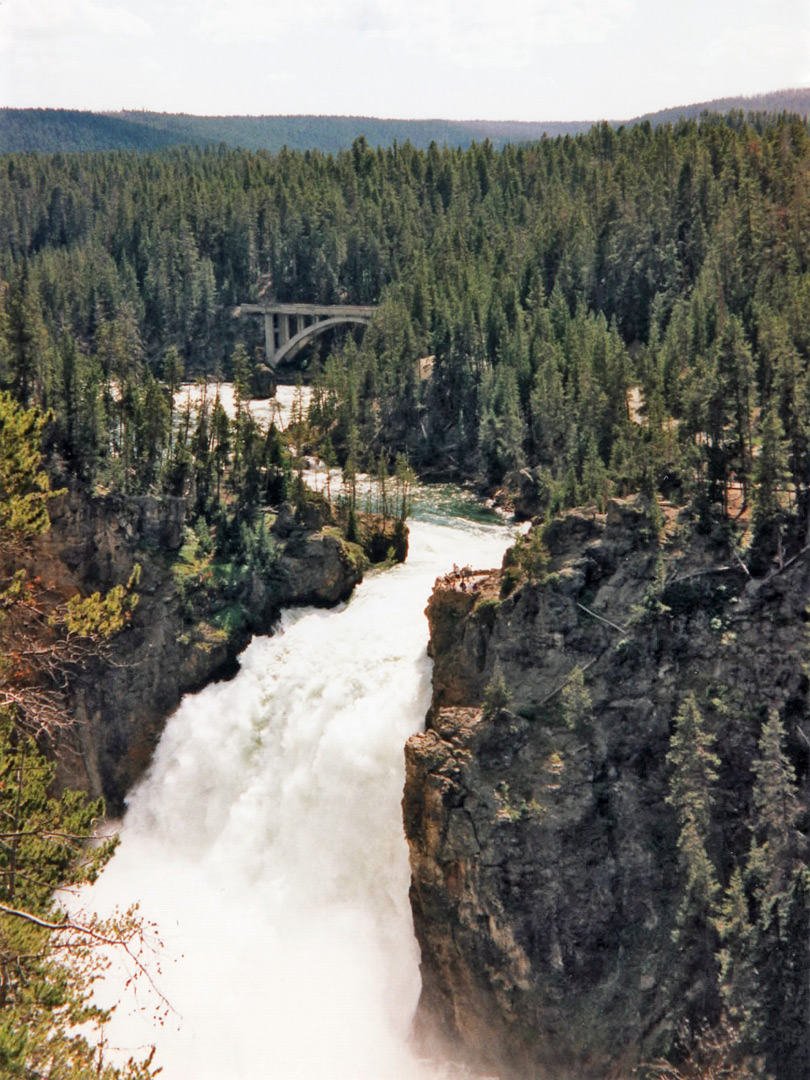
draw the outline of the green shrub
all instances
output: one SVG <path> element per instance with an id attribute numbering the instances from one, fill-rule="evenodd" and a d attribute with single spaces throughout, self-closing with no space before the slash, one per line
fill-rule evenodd
<path id="1" fill-rule="evenodd" d="M 512 695 L 499 665 L 496 663 L 492 677 L 484 692 L 482 706 L 482 714 L 484 719 L 492 719 L 500 712 L 510 707 L 512 700 Z"/>

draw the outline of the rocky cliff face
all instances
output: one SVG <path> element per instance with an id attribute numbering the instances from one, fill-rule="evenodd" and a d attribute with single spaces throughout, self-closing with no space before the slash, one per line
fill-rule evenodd
<path id="1" fill-rule="evenodd" d="M 237 656 L 254 633 L 270 633 L 282 607 L 298 604 L 332 605 L 346 599 L 363 576 L 364 553 L 343 541 L 338 530 L 324 525 L 324 514 L 312 509 L 298 518 L 286 504 L 277 516 L 276 553 L 265 569 L 248 570 L 185 559 L 185 505 L 183 499 L 112 496 L 93 499 L 73 493 L 55 500 L 51 508 L 52 527 L 32 553 L 33 569 L 60 595 L 107 589 L 127 580 L 136 562 L 140 566 L 139 601 L 129 625 L 112 642 L 107 661 L 94 662 L 71 681 L 71 708 L 78 721 L 60 755 L 60 782 L 105 795 L 112 814 L 120 811 L 125 794 L 147 766 L 166 719 L 185 693 L 197 690 L 212 679 L 234 674 Z"/>
<path id="2" fill-rule="evenodd" d="M 667 980 L 678 958 L 674 939 L 677 824 L 667 803 L 666 757 L 674 716 L 688 690 L 694 690 L 716 734 L 722 763 L 715 810 L 724 845 L 716 853 L 727 882 L 732 864 L 747 849 L 752 762 L 764 713 L 775 706 L 785 719 L 791 756 L 805 785 L 808 769 L 806 613 L 810 590 L 807 552 L 760 580 L 751 580 L 721 538 L 700 537 L 669 507 L 661 538 L 656 517 L 639 504 L 614 502 L 606 516 L 571 514 L 546 529 L 552 570 L 541 583 L 524 580 L 502 599 L 502 575 L 451 576 L 438 582 L 428 607 L 434 668 L 434 699 L 426 731 L 408 740 L 404 817 L 412 868 L 411 902 L 422 958 L 423 987 L 416 1032 L 426 1049 L 436 1048 L 505 1077 L 570 1079 L 629 1075 L 631 1063 L 661 1047 L 668 1035 Z M 591 701 L 576 716 L 562 706 L 563 689 L 579 668 Z M 508 708 L 480 709 L 486 688 L 499 669 L 513 698 Z"/>

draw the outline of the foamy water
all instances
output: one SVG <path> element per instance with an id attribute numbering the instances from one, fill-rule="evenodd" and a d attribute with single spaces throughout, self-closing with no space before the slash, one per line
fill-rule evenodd
<path id="1" fill-rule="evenodd" d="M 311 387 L 278 384 L 274 398 L 249 400 L 248 406 L 253 417 L 265 428 L 272 422 L 281 430 L 286 429 L 299 405 L 306 416 L 311 398 Z M 204 402 L 211 409 L 218 397 L 228 416 L 232 418 L 236 415 L 236 398 L 233 384 L 227 382 L 183 383 L 174 395 L 175 421 L 180 423 L 180 415 L 189 405 L 192 416 L 196 416 Z"/>
<path id="2" fill-rule="evenodd" d="M 419 991 L 418 958 L 408 901 L 409 869 L 401 819 L 405 740 L 420 727 L 431 697 L 425 605 L 436 576 L 455 564 L 497 566 L 510 539 L 506 530 L 457 522 L 452 526 L 412 521 L 409 563 L 368 579 L 342 611 L 306 611 L 287 614 L 281 634 L 254 640 L 242 656 L 239 675 L 186 699 L 166 727 L 149 774 L 131 796 L 120 849 L 89 897 L 98 911 L 140 900 L 143 917 L 156 922 L 166 945 L 158 985 L 175 1010 L 158 1029 L 152 1023 L 154 1001 L 143 982 L 136 997 L 123 990 L 124 974 L 111 975 L 98 994 L 102 1003 L 122 999 L 106 1035 L 110 1044 L 132 1050 L 154 1043 L 165 1080 L 414 1080 L 435 1074 L 412 1057 L 407 1038 Z"/>

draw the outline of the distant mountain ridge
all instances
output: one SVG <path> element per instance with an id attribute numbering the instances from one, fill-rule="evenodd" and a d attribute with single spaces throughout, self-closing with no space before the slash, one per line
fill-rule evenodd
<path id="1" fill-rule="evenodd" d="M 233 147 L 276 152 L 285 146 L 292 150 L 316 150 L 333 153 L 350 148 L 354 140 L 361 135 L 373 146 L 409 141 L 418 148 L 427 148 L 431 142 L 464 148 L 488 138 L 498 148 L 510 142 L 529 142 L 543 137 L 586 132 L 592 125 L 592 121 L 550 123 L 486 121 L 410 120 L 359 117 L 294 115 L 253 117 L 249 116 L 200 117 L 191 115 L 125 111 L 108 113 L 47 109 L 0 109 L 0 153 L 32 151 L 57 152 L 127 149 L 141 150 L 158 149 L 173 145 L 209 146 L 223 144 Z"/>
<path id="2" fill-rule="evenodd" d="M 647 120 L 654 125 L 676 122 L 680 119 L 696 119 L 704 112 L 726 113 L 737 110 L 741 110 L 746 113 L 766 112 L 771 113 L 789 112 L 806 117 L 810 116 L 810 88 L 794 88 L 751 96 L 738 96 L 674 107 L 636 117 L 626 123 L 633 124 Z"/>
<path id="3" fill-rule="evenodd" d="M 153 150 L 175 145 L 211 146 L 223 143 L 232 147 L 278 151 L 284 146 L 296 150 L 317 150 L 334 153 L 349 148 L 356 137 L 363 136 L 372 147 L 409 140 L 416 147 L 426 148 L 431 142 L 464 148 L 488 138 L 497 149 L 508 143 L 533 141 L 545 136 L 574 135 L 588 130 L 596 121 L 555 122 L 416 120 L 362 117 L 297 115 L 212 117 L 122 110 L 116 113 L 99 113 L 77 110 L 0 108 L 0 153 L 33 151 L 58 152 L 117 150 Z M 751 97 L 732 97 L 671 108 L 611 124 L 650 122 L 655 125 L 699 116 L 704 112 L 790 112 L 810 117 L 810 88 L 783 90 Z"/>

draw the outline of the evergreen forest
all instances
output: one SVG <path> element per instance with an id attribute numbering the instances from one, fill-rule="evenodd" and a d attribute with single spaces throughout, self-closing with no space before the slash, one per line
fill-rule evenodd
<path id="1" fill-rule="evenodd" d="M 209 416 L 204 430 L 173 437 L 171 389 L 183 378 L 250 368 L 261 348 L 260 326 L 231 314 L 266 282 L 277 300 L 380 305 L 362 341 L 338 341 L 309 360 L 311 449 L 365 466 L 403 454 L 418 472 L 516 488 L 521 470 L 533 468 L 542 499 L 554 507 L 572 506 L 650 485 L 688 492 L 727 513 L 736 492 L 766 522 L 793 508 L 804 515 L 810 483 L 810 439 L 806 407 L 810 334 L 810 188 L 807 123 L 792 116 L 734 116 L 668 126 L 595 127 L 587 134 L 495 151 L 487 142 L 462 150 L 400 146 L 372 151 L 362 138 L 341 154 L 174 149 L 157 154 L 10 155 L 0 159 L 1 380 L 22 404 L 53 410 L 52 450 L 67 475 L 129 492 L 191 493 L 208 506 L 230 435 Z M 435 357 L 430 378 L 420 378 L 418 357 Z"/>
<path id="2" fill-rule="evenodd" d="M 751 528 L 746 573 L 756 573 L 805 547 L 810 516 L 810 128 L 796 115 L 735 112 L 665 125 L 593 126 L 589 131 L 521 145 L 417 148 L 409 142 L 373 149 L 363 136 L 340 152 L 171 147 L 150 152 L 16 153 L 0 157 L 0 538 L 16 545 L 47 527 L 40 515 L 51 486 L 134 495 L 184 496 L 198 543 L 234 560 L 264 559 L 268 542 L 260 510 L 301 492 L 294 475 L 307 453 L 342 467 L 349 481 L 360 471 L 466 482 L 489 496 L 530 499 L 532 517 L 584 505 L 604 511 L 611 496 L 639 493 L 693 506 L 698 530 L 717 533 L 744 516 Z M 676 928 L 689 966 L 710 971 L 727 1016 L 774 1072 L 787 1023 L 802 1031 L 779 1080 L 807 1076 L 807 871 L 796 778 L 776 715 L 769 717 L 754 755 L 752 800 L 758 811 L 745 875 L 736 870 L 722 896 L 705 853 L 711 797 L 719 766 L 695 700 L 685 700 L 670 748 L 671 793 L 689 901 Z M 61 881 L 94 876 L 107 850 L 78 873 L 73 851 L 101 808 L 84 800 L 48 801 L 50 774 L 30 735 L 7 722 L 15 703 L 0 696 L 0 804 L 13 816 L 14 860 L 0 854 L 6 913 L 24 900 L 39 921 L 0 941 L 0 1072 L 31 1077 L 18 1022 L 3 1029 L 3 1007 L 12 999 L 51 1034 L 55 1009 L 80 1022 L 87 998 L 40 964 L 24 968 L 50 918 L 49 891 Z M 262 326 L 233 312 L 264 294 L 284 302 L 378 305 L 366 330 L 325 337 L 279 377 L 311 385 L 311 405 L 286 432 L 260 427 L 245 404 L 256 392 L 254 371 L 264 360 Z M 46 830 L 72 838 L 50 858 L 46 889 L 25 884 L 23 799 L 29 797 Z M 235 383 L 237 409 L 231 418 L 215 393 L 194 413 L 175 404 L 178 386 L 196 379 Z M 53 1046 L 66 1078 L 96 1075 L 92 1058 L 60 1041 Z M 0 618 L 20 606 L 23 583 L 11 573 L 0 581 Z M 29 788 L 11 786 L 22 754 L 39 763 Z M 107 633 L 96 611 L 88 624 L 92 635 Z M 131 1065 L 129 1076 L 147 1076 L 149 1062 Z M 7 655 L 0 671 L 14 682 Z"/>
<path id="3" fill-rule="evenodd" d="M 585 134 L 597 119 L 560 121 L 445 120 L 383 119 L 377 117 L 321 115 L 208 116 L 128 110 L 101 112 L 46 108 L 0 108 L 0 153 L 31 151 L 54 152 L 117 150 L 158 150 L 168 146 L 187 145 L 202 147 L 223 144 L 230 147 L 277 152 L 283 149 L 336 153 L 350 149 L 354 139 L 362 135 L 373 148 L 408 141 L 415 147 L 426 150 L 431 142 L 465 149 L 488 138 L 497 150 L 508 144 L 527 143 L 544 137 Z M 810 111 L 810 90 L 793 88 L 747 97 L 722 98 L 668 109 L 632 118 L 628 123 L 647 121 L 655 125 L 699 118 L 704 113 L 726 114 L 733 111 L 778 113 L 784 111 L 806 117 Z M 620 122 L 612 118 L 614 128 Z"/>

